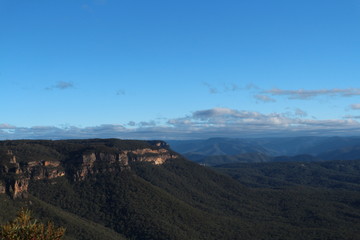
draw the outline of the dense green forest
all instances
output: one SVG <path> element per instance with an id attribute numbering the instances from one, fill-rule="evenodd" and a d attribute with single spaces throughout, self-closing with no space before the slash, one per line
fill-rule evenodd
<path id="1" fill-rule="evenodd" d="M 5 194 L 0 194 L 0 223 L 4 223 L 14 218 L 19 208 L 24 207 L 32 210 L 34 217 L 44 222 L 51 220 L 58 226 L 66 227 L 65 239 L 194 239 L 360 239 L 360 161 L 294 162 L 227 164 L 211 168 L 202 166 L 178 156 L 158 166 L 150 162 L 132 161 L 126 169 L 105 172 L 99 171 L 89 175 L 83 180 L 77 181 L 69 175 L 50 179 L 30 179 L 28 198 L 14 199 Z M 21 141 L 1 143 L 5 156 L 10 145 L 13 152 L 18 152 L 20 157 L 35 159 L 49 159 L 56 158 L 64 162 L 72 161 L 70 155 L 88 152 L 116 152 L 122 149 L 159 148 L 154 142 L 106 140 L 73 140 L 69 142 L 47 141 L 30 142 Z"/>
<path id="2" fill-rule="evenodd" d="M 39 199 L 82 218 L 114 230 L 131 239 L 323 239 L 356 239 L 360 233 L 360 194 L 356 186 L 360 183 L 350 180 L 352 173 L 344 174 L 343 178 L 336 180 L 350 186 L 334 188 L 331 184 L 334 176 L 318 170 L 309 175 L 322 181 L 306 180 L 300 175 L 291 175 L 290 179 L 278 177 L 274 180 L 263 181 L 254 173 L 249 173 L 249 169 L 243 168 L 252 179 L 247 182 L 233 179 L 183 159 L 178 159 L 160 166 L 144 163 L 133 163 L 132 170 L 116 174 L 97 175 L 82 182 L 70 183 L 65 179 L 61 182 L 51 183 L 46 181 L 33 184 L 31 190 L 32 197 Z M 277 165 L 267 171 L 281 172 L 281 165 Z M 265 173 L 261 176 L 266 177 Z"/>

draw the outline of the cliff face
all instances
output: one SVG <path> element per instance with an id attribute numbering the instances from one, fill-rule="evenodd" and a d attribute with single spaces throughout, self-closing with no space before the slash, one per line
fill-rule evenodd
<path id="1" fill-rule="evenodd" d="M 81 181 L 94 174 L 118 171 L 131 170 L 131 162 L 148 162 L 157 165 L 163 164 L 170 159 L 176 158 L 178 155 L 170 151 L 166 143 L 159 141 L 144 142 L 136 141 L 124 141 L 111 139 L 113 140 L 97 140 L 59 141 L 46 141 L 12 142 L 13 141 L 0 142 L 0 170 L 0 194 L 6 193 L 14 198 L 27 197 L 29 184 L 33 181 L 63 177 L 67 177 L 70 181 Z"/>
<path id="2" fill-rule="evenodd" d="M 127 150 L 123 150 L 118 153 L 95 152 L 83 154 L 73 162 L 76 166 L 76 170 L 73 174 L 73 179 L 76 181 L 83 180 L 90 174 L 102 173 L 106 172 L 121 171 L 125 169 L 130 169 L 129 163 L 134 162 L 149 162 L 156 165 L 164 164 L 167 160 L 178 157 L 166 149 L 157 149 L 143 148 L 145 149 Z"/>
<path id="3" fill-rule="evenodd" d="M 5 159 L 1 159 L 2 161 L 0 175 L 4 182 L 0 183 L 0 193 L 6 193 L 10 194 L 14 198 L 23 197 L 27 197 L 27 192 L 30 180 L 50 179 L 65 176 L 65 172 L 59 161 L 46 161 L 38 160 L 40 161 L 20 162 L 16 162 L 16 157 L 12 152 L 9 157 L 10 159 L 7 164 Z"/>

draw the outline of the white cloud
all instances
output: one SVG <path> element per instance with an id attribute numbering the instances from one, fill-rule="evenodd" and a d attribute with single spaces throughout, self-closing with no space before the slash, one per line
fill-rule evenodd
<path id="1" fill-rule="evenodd" d="M 263 91 L 262 93 L 267 94 L 269 94 L 273 96 L 285 96 L 289 98 L 290 99 L 311 99 L 315 97 L 322 96 L 330 96 L 334 97 L 337 96 L 344 97 L 359 96 L 360 94 L 360 89 L 358 88 L 339 89 L 339 88 L 330 89 L 308 90 L 301 89 L 295 90 L 286 90 L 275 88 L 274 89 L 268 90 Z"/>
<path id="2" fill-rule="evenodd" d="M 260 101 L 265 102 L 276 102 L 276 100 L 266 95 L 256 94 L 258 95 L 254 95 L 254 98 Z"/>
<path id="3" fill-rule="evenodd" d="M 55 88 L 62 89 L 62 90 L 65 89 L 71 88 L 73 87 L 73 83 L 69 82 L 65 82 L 62 81 L 58 82 L 55 86 Z"/>
<path id="4" fill-rule="evenodd" d="M 226 108 L 215 108 L 211 109 L 195 111 L 192 116 L 193 119 L 205 120 L 209 120 L 230 119 L 239 119 L 252 118 L 256 118 L 260 116 L 261 114 L 256 112 L 244 111 L 240 111 L 232 109 Z"/>
<path id="5" fill-rule="evenodd" d="M 50 90 L 57 89 L 62 90 L 69 89 L 74 87 L 74 84 L 71 82 L 60 81 L 58 82 L 54 85 L 46 88 L 46 90 Z"/>

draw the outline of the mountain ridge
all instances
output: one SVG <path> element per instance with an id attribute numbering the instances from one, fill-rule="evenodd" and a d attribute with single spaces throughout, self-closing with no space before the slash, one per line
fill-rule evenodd
<path id="1" fill-rule="evenodd" d="M 171 148 L 193 161 L 206 165 L 215 165 L 236 162 L 261 162 L 284 161 L 311 161 L 342 160 L 352 160 L 360 158 L 360 137 L 279 137 L 277 138 L 215 138 L 199 140 L 183 140 L 169 141 Z"/>

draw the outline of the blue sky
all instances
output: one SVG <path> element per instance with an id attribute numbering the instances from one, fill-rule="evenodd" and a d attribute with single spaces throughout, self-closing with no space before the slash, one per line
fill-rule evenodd
<path id="1" fill-rule="evenodd" d="M 169 0 L 72 0 L 50 1 L 0 0 L 0 139 L 37 138 L 66 138 L 109 137 L 151 139 L 183 139 L 217 137 L 293 136 L 302 135 L 360 135 L 360 2 L 356 0 L 301 0 L 207 1 Z"/>

